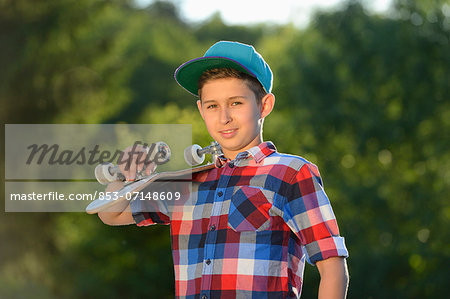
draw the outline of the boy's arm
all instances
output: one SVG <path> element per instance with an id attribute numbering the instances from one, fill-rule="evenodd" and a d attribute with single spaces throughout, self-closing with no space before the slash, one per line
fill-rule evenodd
<path id="1" fill-rule="evenodd" d="M 330 258 L 323 260 L 317 262 L 316 264 L 320 274 L 321 279 L 320 281 L 318 297 L 320 299 L 346 298 L 349 279 L 348 271 L 346 263 L 346 259 L 342 257 L 330 257 Z"/>
<path id="2" fill-rule="evenodd" d="M 307 255 L 307 261 L 311 264 L 317 265 L 321 277 L 321 281 L 319 287 L 319 298 L 323 299 L 334 298 L 345 298 L 347 292 L 348 278 L 348 274 L 345 258 L 349 256 L 345 245 L 344 238 L 340 237 L 337 222 L 327 195 L 324 190 L 318 169 L 315 165 L 307 163 L 303 165 L 296 173 L 294 179 L 292 179 L 286 194 L 286 201 L 278 204 L 282 212 L 282 216 L 291 229 L 298 237 L 305 248 Z"/>
<path id="3" fill-rule="evenodd" d="M 123 225 L 134 224 L 135 222 L 132 216 L 131 209 L 128 202 L 127 203 L 127 207 L 121 212 L 111 212 L 107 211 L 99 212 L 97 216 L 101 219 L 104 224 L 111 225 Z"/>
<path id="4" fill-rule="evenodd" d="M 102 222 L 108 225 L 121 225 L 134 224 L 135 222 L 132 216 L 131 208 L 128 200 L 126 200 L 121 203 L 114 205 L 110 210 L 106 210 L 98 213 L 98 217 L 102 220 Z M 118 190 L 123 187 L 124 182 L 118 181 L 110 183 L 107 187 L 105 191 L 108 192 L 112 192 Z"/>
<path id="5" fill-rule="evenodd" d="M 122 174 L 124 175 L 127 181 L 132 181 L 136 178 L 136 173 L 143 170 L 144 164 L 140 161 L 142 153 L 148 154 L 143 145 L 135 145 L 127 147 L 123 152 L 124 161 L 129 161 L 126 163 L 121 163 L 118 165 Z M 134 224 L 136 223 L 132 215 L 130 201 L 124 200 L 122 203 L 118 203 L 108 210 L 103 211 L 98 213 L 98 217 L 107 225 L 121 225 Z M 124 182 L 120 181 L 115 181 L 108 185 L 105 191 L 108 192 L 112 192 L 120 189 L 124 186 Z M 148 175 L 155 171 L 156 164 L 153 162 L 146 166 L 145 173 Z"/>

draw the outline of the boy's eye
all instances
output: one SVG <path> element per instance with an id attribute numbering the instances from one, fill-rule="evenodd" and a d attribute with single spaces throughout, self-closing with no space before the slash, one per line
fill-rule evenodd
<path id="1" fill-rule="evenodd" d="M 209 106 L 208 104 L 206 108 L 209 109 L 215 108 L 218 106 L 215 104 L 210 104 Z"/>
<path id="2" fill-rule="evenodd" d="M 238 101 L 236 101 L 232 103 L 232 106 L 234 106 L 242 104 L 242 102 Z"/>

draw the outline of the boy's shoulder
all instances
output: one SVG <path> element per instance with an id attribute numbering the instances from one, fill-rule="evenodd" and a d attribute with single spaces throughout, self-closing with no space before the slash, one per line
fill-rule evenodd
<path id="1" fill-rule="evenodd" d="M 313 177 L 316 180 L 322 185 L 322 179 L 318 167 L 314 164 L 303 157 L 297 155 L 275 152 L 268 156 L 260 163 L 265 171 L 264 171 L 268 177 L 275 177 L 282 180 L 286 182 L 295 182 L 308 180 Z"/>
<path id="2" fill-rule="evenodd" d="M 256 166 L 260 166 L 267 169 L 277 168 L 282 169 L 287 167 L 296 171 L 298 171 L 306 165 L 310 168 L 316 169 L 317 167 L 312 163 L 303 157 L 297 155 L 279 152 L 274 144 L 270 141 L 266 141 L 257 146 L 254 147 L 247 151 L 254 157 L 254 162 L 249 164 Z"/>
<path id="3" fill-rule="evenodd" d="M 305 165 L 316 167 L 313 163 L 304 158 L 304 157 L 292 154 L 284 153 L 282 153 L 275 151 L 264 159 L 262 165 L 274 165 L 287 166 L 296 170 L 299 170 Z"/>

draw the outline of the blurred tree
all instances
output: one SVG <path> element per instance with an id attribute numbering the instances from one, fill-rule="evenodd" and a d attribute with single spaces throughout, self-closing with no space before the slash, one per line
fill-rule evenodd
<path id="1" fill-rule="evenodd" d="M 126 100 L 127 90 L 121 83 L 123 79 L 123 56 L 121 52 L 121 45 L 117 43 L 130 10 L 128 6 L 129 1 L 106 2 L 87 0 L 75 1 L 65 0 L 56 2 L 52 1 L 42 1 L 38 3 L 26 1 L 3 1 L 0 15 L 1 25 L 1 63 L 3 67 L 1 72 L 0 95 L 2 99 L 2 119 L 9 123 L 21 123 L 48 122 L 54 119 L 63 120 L 57 116 L 59 112 L 66 116 L 65 122 L 89 122 L 96 123 L 101 120 L 101 115 L 108 115 L 119 110 Z"/>
<path id="2" fill-rule="evenodd" d="M 422 298 L 444 293 L 445 283 L 450 277 L 439 272 L 438 268 L 449 264 L 449 246 L 439 236 L 448 236 L 449 211 L 446 196 L 450 183 L 450 156 L 448 152 L 449 112 L 449 89 L 450 51 L 448 17 L 443 15 L 441 6 L 434 6 L 431 10 L 436 17 L 418 22 L 413 12 L 405 19 L 368 16 L 360 4 L 352 2 L 342 11 L 318 14 L 309 28 L 304 33 L 288 32 L 265 41 L 272 52 L 271 57 L 283 57 L 272 64 L 275 71 L 278 101 L 277 105 L 282 111 L 282 117 L 267 120 L 265 136 L 272 135 L 278 144 L 287 150 L 302 153 L 317 163 L 325 176 L 325 186 L 334 203 L 334 207 L 351 252 L 349 263 L 352 278 L 350 297 Z M 280 42 L 288 47 L 270 46 Z M 298 140 L 292 141 L 293 136 L 299 136 Z"/>
<path id="3" fill-rule="evenodd" d="M 100 123 L 124 110 L 128 102 L 133 99 L 129 84 L 141 56 L 128 57 L 131 47 L 146 30 L 141 21 L 149 18 L 150 12 L 133 8 L 128 1 L 66 1 L 32 3 L 27 1 L 4 1 L 0 3 L 0 56 L 2 68 L 0 74 L 1 117 L 7 123 Z M 5 242 L 0 248 L 0 297 L 21 298 L 26 296 L 78 298 L 82 296 L 109 297 L 123 297 L 128 294 L 132 297 L 142 296 L 149 292 L 162 297 L 173 297 L 173 272 L 171 264 L 170 242 L 167 228 L 155 228 L 148 237 L 157 241 L 151 248 L 136 241 L 133 246 L 136 251 L 140 244 L 144 249 L 136 252 L 138 256 L 128 253 L 129 262 L 124 261 L 128 256 L 118 250 L 112 254 L 108 244 L 120 244 L 120 238 L 129 239 L 131 227 L 124 228 L 114 240 L 95 239 L 96 234 L 105 237 L 111 228 L 105 226 L 96 218 L 83 216 L 84 222 L 77 223 L 72 220 L 81 218 L 73 214 L 2 214 L 0 234 Z M 156 43 L 155 51 L 162 53 L 171 53 L 162 47 Z M 135 39 L 130 41 L 130 37 L 137 28 L 138 32 Z M 141 47 L 141 53 L 147 53 L 153 49 Z M 73 226 L 60 227 L 60 222 Z M 137 266 L 143 266 L 143 271 L 136 271 Z M 150 284 L 146 283 L 147 278 L 154 279 Z M 157 64 L 165 63 L 161 57 Z M 154 33 L 155 43 L 159 39 Z M 169 30 L 172 25 L 165 24 Z"/>
<path id="4" fill-rule="evenodd" d="M 200 41 L 204 42 L 208 46 L 220 40 L 226 40 L 239 41 L 245 43 L 252 44 L 256 44 L 257 42 L 263 35 L 265 28 L 263 25 L 253 26 L 252 27 L 235 25 L 226 25 L 223 21 L 221 16 L 219 12 L 213 14 L 210 18 L 196 26 L 195 34 Z"/>

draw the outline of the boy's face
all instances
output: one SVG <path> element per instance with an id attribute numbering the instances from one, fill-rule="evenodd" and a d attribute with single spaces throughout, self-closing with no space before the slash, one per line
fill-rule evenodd
<path id="1" fill-rule="evenodd" d="M 262 119 L 269 114 L 273 107 L 274 102 L 274 98 L 272 94 L 268 94 L 262 99 L 261 104 L 257 104 L 257 101 L 253 92 L 242 80 L 234 78 L 224 78 L 211 80 L 204 84 L 201 94 L 201 100 L 197 101 L 197 105 L 211 137 L 220 144 L 224 153 L 227 158 L 234 159 L 238 153 L 260 144 L 262 141 Z"/>

